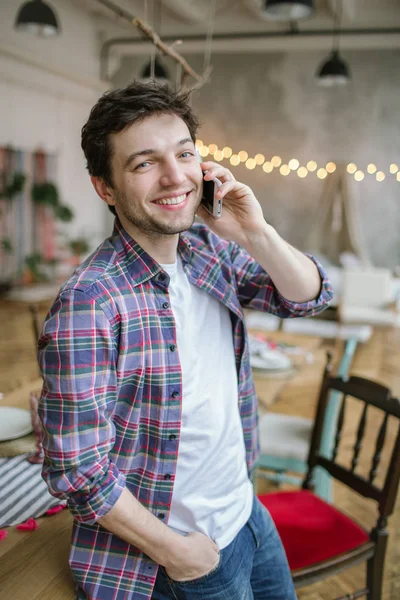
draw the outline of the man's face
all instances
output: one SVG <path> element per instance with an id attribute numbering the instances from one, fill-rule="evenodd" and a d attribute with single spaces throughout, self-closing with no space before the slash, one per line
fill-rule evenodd
<path id="1" fill-rule="evenodd" d="M 126 129 L 110 137 L 113 146 L 112 169 L 114 187 L 112 195 L 112 202 L 115 206 L 123 225 L 127 224 L 133 233 L 137 230 L 146 235 L 163 234 L 169 235 L 179 233 L 191 227 L 200 201 L 203 177 L 193 142 L 186 124 L 181 118 L 170 113 L 152 116 L 130 126 Z"/>

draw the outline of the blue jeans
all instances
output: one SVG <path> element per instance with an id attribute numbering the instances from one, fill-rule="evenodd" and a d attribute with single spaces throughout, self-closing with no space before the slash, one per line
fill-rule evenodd
<path id="1" fill-rule="evenodd" d="M 177 582 L 169 578 L 164 568 L 160 566 L 151 600 L 297 600 L 288 563 L 282 544 L 275 526 L 268 512 L 255 496 L 253 503 L 252 513 L 248 521 L 229 545 L 220 552 L 220 561 L 216 568 L 210 573 L 198 579 L 182 582 Z"/>

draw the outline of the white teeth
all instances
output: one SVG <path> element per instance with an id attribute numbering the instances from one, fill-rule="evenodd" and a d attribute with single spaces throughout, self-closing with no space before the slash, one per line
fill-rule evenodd
<path id="1" fill-rule="evenodd" d="M 177 205 L 182 203 L 186 198 L 186 193 L 182 195 L 174 198 L 170 198 L 162 199 L 155 201 L 156 204 L 169 205 Z"/>

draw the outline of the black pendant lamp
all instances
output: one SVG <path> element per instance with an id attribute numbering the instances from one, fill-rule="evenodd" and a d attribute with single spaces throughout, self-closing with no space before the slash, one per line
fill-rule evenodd
<path id="1" fill-rule="evenodd" d="M 342 0 L 337 0 L 336 6 L 335 19 L 333 34 L 333 41 L 332 52 L 328 59 L 323 62 L 319 68 L 317 74 L 317 81 L 318 85 L 326 87 L 345 85 L 350 81 L 351 77 L 350 71 L 347 64 L 339 54 L 340 27 L 342 12 Z"/>
<path id="2" fill-rule="evenodd" d="M 60 27 L 54 10 L 46 3 L 41 0 L 32 0 L 22 5 L 18 12 L 15 24 L 16 29 L 44 37 L 48 37 L 56 35 L 60 33 Z"/>
<path id="3" fill-rule="evenodd" d="M 294 21 L 310 17 L 314 9 L 313 4 L 313 0 L 265 0 L 265 5 L 263 11 L 263 15 L 270 20 L 281 21 Z"/>

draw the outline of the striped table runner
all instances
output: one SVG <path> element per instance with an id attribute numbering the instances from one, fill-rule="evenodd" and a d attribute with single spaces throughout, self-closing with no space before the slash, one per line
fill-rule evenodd
<path id="1" fill-rule="evenodd" d="M 36 518 L 42 515 L 50 508 L 66 502 L 52 497 L 48 491 L 47 487 L 41 476 L 42 464 L 31 464 L 26 460 L 27 454 L 9 458 L 0 458 L 0 528 L 3 527 L 21 524 L 31 517 Z"/>

